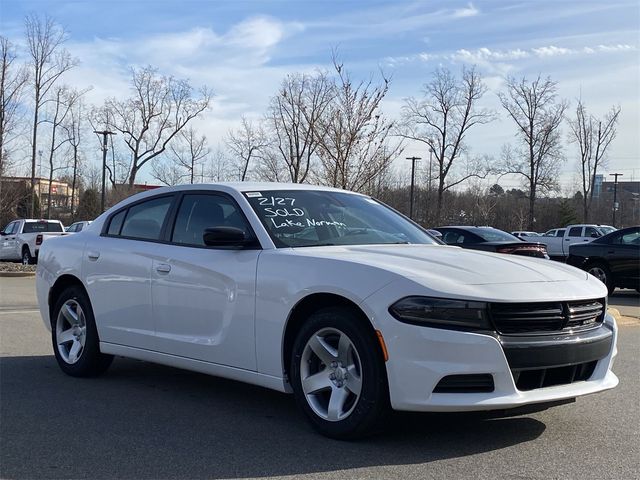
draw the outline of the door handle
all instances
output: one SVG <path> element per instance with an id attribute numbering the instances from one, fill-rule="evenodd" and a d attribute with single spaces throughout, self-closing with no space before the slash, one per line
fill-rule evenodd
<path id="1" fill-rule="evenodd" d="M 94 261 L 98 260 L 100 253 L 95 251 L 89 251 L 87 254 L 89 260 Z"/>
<path id="2" fill-rule="evenodd" d="M 159 273 L 166 274 L 170 272 L 171 270 L 171 266 L 167 264 L 158 264 L 156 267 L 156 271 Z"/>
<path id="3" fill-rule="evenodd" d="M 565 241 L 569 241 L 571 240 L 567 238 L 566 240 L 565 238 Z"/>

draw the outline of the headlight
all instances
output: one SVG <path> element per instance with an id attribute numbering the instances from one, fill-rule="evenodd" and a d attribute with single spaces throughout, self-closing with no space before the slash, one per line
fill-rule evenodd
<path id="1" fill-rule="evenodd" d="M 411 296 L 401 299 L 389 308 L 391 315 L 401 322 L 430 327 L 463 330 L 493 330 L 488 317 L 487 304 L 483 302 Z"/>

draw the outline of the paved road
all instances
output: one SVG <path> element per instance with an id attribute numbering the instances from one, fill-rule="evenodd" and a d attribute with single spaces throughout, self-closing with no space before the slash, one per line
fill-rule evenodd
<path id="1" fill-rule="evenodd" d="M 616 390 L 580 399 L 576 403 L 525 416 L 494 418 L 479 414 L 397 414 L 390 420 L 388 434 L 362 442 L 337 442 L 318 436 L 307 426 L 289 396 L 235 382 L 131 360 L 117 359 L 105 376 L 95 379 L 74 379 L 60 373 L 50 352 L 49 338 L 34 307 L 31 279 L 0 279 L 0 477 L 9 479 L 93 478 L 98 479 L 176 479 L 274 477 L 335 478 L 429 478 L 520 479 L 529 478 L 631 479 L 640 477 L 640 322 L 626 324 L 620 329 L 619 354 L 615 369 L 622 382 Z"/>

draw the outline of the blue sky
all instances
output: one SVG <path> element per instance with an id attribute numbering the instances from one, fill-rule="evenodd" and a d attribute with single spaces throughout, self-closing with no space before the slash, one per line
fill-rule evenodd
<path id="1" fill-rule="evenodd" d="M 418 94 L 434 69 L 442 65 L 457 71 L 465 64 L 477 64 L 490 90 L 483 103 L 500 111 L 495 94 L 504 84 L 504 75 L 532 77 L 540 73 L 559 81 L 560 94 L 573 102 L 580 94 L 590 110 L 601 116 L 613 103 L 623 106 L 619 134 L 610 152 L 610 171 L 617 170 L 640 181 L 640 7 L 637 0 L 604 2 L 548 0 L 510 1 L 298 1 L 103 0 L 0 0 L 0 26 L 4 34 L 20 43 L 25 13 L 34 12 L 51 15 L 71 32 L 67 48 L 82 62 L 65 80 L 80 87 L 93 86 L 88 99 L 99 104 L 105 97 L 126 94 L 128 66 L 152 64 L 167 72 L 213 88 L 215 95 L 213 108 L 198 125 L 214 145 L 222 140 L 227 130 L 237 124 L 241 114 L 259 118 L 282 77 L 289 72 L 328 68 L 332 48 L 338 48 L 342 60 L 356 77 L 367 78 L 381 68 L 394 79 L 383 111 L 393 117 L 399 114 L 403 98 Z M 513 140 L 514 128 L 504 116 L 502 121 L 477 129 L 468 141 L 473 153 L 497 155 L 502 145 Z M 569 145 L 561 183 L 571 189 L 575 170 L 575 155 Z M 408 144 L 406 153 L 426 156 L 416 147 Z"/>

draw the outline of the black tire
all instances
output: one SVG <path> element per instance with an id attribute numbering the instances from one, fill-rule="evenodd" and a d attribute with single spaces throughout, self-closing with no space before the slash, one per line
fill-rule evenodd
<path id="1" fill-rule="evenodd" d="M 22 257 L 22 261 L 23 265 L 31 265 L 35 264 L 35 259 L 31 256 L 29 248 L 28 247 L 23 249 Z"/>
<path id="2" fill-rule="evenodd" d="M 609 268 L 605 263 L 601 262 L 595 262 L 588 264 L 585 270 L 595 276 L 605 284 L 608 290 L 608 294 L 611 295 L 613 294 L 615 289 L 615 285 L 613 282 L 613 277 Z M 598 270 L 602 273 L 600 275 L 596 274 Z M 599 278 L 603 276 L 605 278 Z"/>
<path id="3" fill-rule="evenodd" d="M 52 327 L 52 343 L 55 357 L 59 366 L 64 373 L 76 377 L 92 377 L 97 376 L 105 372 L 113 361 L 113 356 L 100 353 L 99 338 L 90 301 L 84 290 L 78 286 L 70 286 L 63 291 L 56 301 L 52 313 L 51 321 Z M 85 322 L 85 343 L 80 355 L 75 363 L 68 363 L 63 357 L 58 347 L 57 330 L 56 326 L 61 309 L 69 301 L 75 301 L 83 310 Z"/>
<path id="4" fill-rule="evenodd" d="M 365 437 L 375 433 L 380 430 L 390 409 L 388 385 L 383 355 L 377 339 L 371 328 L 364 325 L 356 312 L 346 307 L 330 307 L 319 310 L 311 315 L 301 328 L 295 340 L 290 361 L 290 378 L 297 404 L 315 429 L 325 436 L 336 439 L 347 440 Z M 350 413 L 344 419 L 331 421 L 323 418 L 310 406 L 302 387 L 301 364 L 305 347 L 311 337 L 324 329 L 335 329 L 347 336 L 357 353 L 360 366 L 360 376 L 361 384 L 360 395 L 351 407 Z"/>

